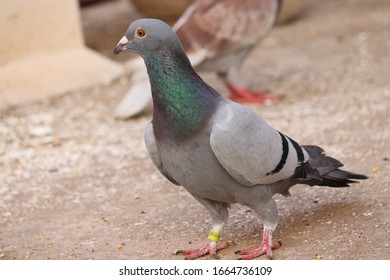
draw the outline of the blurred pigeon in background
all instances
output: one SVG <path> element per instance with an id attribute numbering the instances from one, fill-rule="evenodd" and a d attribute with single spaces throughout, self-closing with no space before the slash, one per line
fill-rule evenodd
<path id="1" fill-rule="evenodd" d="M 255 44 L 269 32 L 277 19 L 280 7 L 280 0 L 196 0 L 183 14 L 173 27 L 189 57 L 192 64 L 199 71 L 205 71 L 216 72 L 230 91 L 229 98 L 237 101 L 263 103 L 267 100 L 279 99 L 279 96 L 268 96 L 262 91 L 254 92 L 244 87 L 243 81 L 239 73 L 240 67 Z M 125 96 L 116 107 L 114 114 L 116 118 L 125 119 L 140 113 L 152 100 L 150 92 L 148 76 L 141 60 L 134 60 L 132 64 L 134 71 L 132 78 L 133 83 Z"/>
<path id="2" fill-rule="evenodd" d="M 162 21 L 153 19 L 141 19 L 132 23 L 114 50 L 115 55 L 126 50 L 138 53 L 144 60 L 150 80 L 153 103 L 153 120 L 147 127 L 145 133 L 145 142 L 151 159 L 162 174 L 174 184 L 181 185 L 211 213 L 212 228 L 205 245 L 196 250 L 179 250 L 190 260 L 209 254 L 218 259 L 217 251 L 227 247 L 230 243 L 219 243 L 220 235 L 228 217 L 228 206 L 232 203 L 240 203 L 253 209 L 259 216 L 264 226 L 262 242 L 259 246 L 251 249 L 238 251 L 242 259 L 252 259 L 265 254 L 272 259 L 272 250 L 280 247 L 280 243 L 272 241 L 272 235 L 278 223 L 278 214 L 273 195 L 279 193 L 288 196 L 290 187 L 297 184 L 337 187 L 346 187 L 357 179 L 367 179 L 364 175 L 356 174 L 338 169 L 343 165 L 337 160 L 325 155 L 322 149 L 316 146 L 302 146 L 287 136 L 275 130 L 248 108 L 224 97 L 203 81 L 193 68 L 177 37 L 170 27 Z"/>

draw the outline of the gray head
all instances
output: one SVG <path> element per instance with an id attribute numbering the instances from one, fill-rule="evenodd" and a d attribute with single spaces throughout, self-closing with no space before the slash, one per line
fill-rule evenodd
<path id="1" fill-rule="evenodd" d="M 176 35 L 172 30 L 169 25 L 157 19 L 143 18 L 145 19 L 139 19 L 130 24 L 125 34 L 114 49 L 114 54 L 118 54 L 126 51 L 135 52 L 143 56 L 165 49 L 169 49 L 174 52 L 179 50 L 184 52 L 180 43 Z"/>

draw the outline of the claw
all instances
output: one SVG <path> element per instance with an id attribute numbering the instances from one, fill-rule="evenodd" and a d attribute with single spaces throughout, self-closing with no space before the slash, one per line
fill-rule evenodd
<path id="1" fill-rule="evenodd" d="M 238 250 L 234 253 L 238 254 L 243 256 L 238 259 L 241 260 L 251 260 L 265 254 L 267 255 L 268 259 L 273 259 L 273 255 L 272 251 L 273 249 L 277 249 L 283 244 L 279 241 L 275 242 L 270 245 L 270 241 L 272 240 L 272 231 L 270 230 L 266 230 L 263 236 L 263 240 L 260 246 L 258 247 L 248 249 L 244 250 Z"/>
<path id="2" fill-rule="evenodd" d="M 212 258 L 218 260 L 220 260 L 220 258 L 218 254 L 216 253 L 215 253 L 211 255 Z"/>
<path id="3" fill-rule="evenodd" d="M 252 91 L 246 88 L 239 88 L 227 81 L 227 80 L 223 79 L 223 81 L 230 92 L 229 99 L 239 102 L 252 103 L 256 103 L 263 104 L 270 101 L 278 101 L 283 98 L 279 95 L 268 95 L 266 91 L 262 90 L 258 91 Z"/>
<path id="4" fill-rule="evenodd" d="M 217 245 L 216 251 L 219 251 L 230 247 L 235 245 L 235 242 L 231 240 L 229 240 L 229 241 L 221 243 Z"/>
<path id="5" fill-rule="evenodd" d="M 224 242 L 216 245 L 214 242 L 214 246 L 208 239 L 208 241 L 205 245 L 198 249 L 184 250 L 180 250 L 176 251 L 176 255 L 182 254 L 185 256 L 185 260 L 191 260 L 199 258 L 204 256 L 208 254 L 210 254 L 211 257 L 215 259 L 220 259 L 219 255 L 216 253 L 219 251 L 227 248 L 236 244 L 232 241 Z"/>

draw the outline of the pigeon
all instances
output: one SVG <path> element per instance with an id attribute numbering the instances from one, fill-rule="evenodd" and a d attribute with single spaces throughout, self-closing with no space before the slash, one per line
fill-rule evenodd
<path id="1" fill-rule="evenodd" d="M 256 43 L 271 30 L 277 18 L 280 8 L 280 0 L 197 0 L 186 10 L 173 27 L 192 63 L 198 71 L 216 72 L 230 92 L 230 98 L 238 101 L 247 102 L 263 103 L 269 100 L 277 100 L 281 97 L 277 95 L 265 95 L 264 91 L 253 92 L 245 88 L 239 72 L 241 65 Z M 115 117 L 121 119 L 127 119 L 141 112 L 152 100 L 150 93 L 148 76 L 141 60 L 134 60 L 129 68 L 133 68 L 132 85 L 124 97 L 117 106 L 114 112 Z"/>
<path id="2" fill-rule="evenodd" d="M 151 91 L 153 99 L 153 118 L 145 130 L 144 139 L 149 155 L 157 169 L 172 183 L 183 187 L 210 212 L 212 227 L 204 245 L 197 249 L 179 250 L 188 259 L 195 259 L 208 254 L 218 259 L 218 251 L 230 246 L 230 242 L 219 242 L 221 234 L 228 217 L 229 204 L 237 203 L 250 207 L 260 218 L 264 226 L 262 241 L 258 247 L 237 251 L 241 259 L 253 259 L 265 254 L 272 259 L 274 250 L 282 245 L 271 240 L 278 221 L 277 207 L 272 195 L 277 193 L 287 196 L 292 185 L 300 184 L 335 187 L 346 187 L 367 176 L 341 170 L 342 165 L 340 161 L 325 155 L 323 149 L 317 146 L 302 146 L 286 135 L 274 129 L 248 107 L 224 97 L 204 81 L 194 70 L 176 34 L 166 23 L 156 19 L 139 19 L 130 24 L 129 28 L 114 49 L 115 54 L 128 51 L 138 53 L 145 63 L 150 80 Z"/>

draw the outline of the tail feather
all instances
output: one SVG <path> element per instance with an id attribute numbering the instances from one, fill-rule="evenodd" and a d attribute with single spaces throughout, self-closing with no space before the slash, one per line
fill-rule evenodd
<path id="1" fill-rule="evenodd" d="M 132 79 L 133 83 L 131 87 L 123 98 L 117 106 L 114 113 L 115 118 L 122 119 L 127 119 L 132 117 L 140 113 L 152 103 L 152 99 L 150 85 L 149 80 L 146 69 L 145 67 L 139 69 L 133 74 Z"/>
<path id="2" fill-rule="evenodd" d="M 319 147 L 315 146 L 302 146 L 308 153 L 310 157 L 309 162 L 304 163 L 297 174 L 301 175 L 297 178 L 300 184 L 301 183 L 313 186 L 313 185 L 335 187 L 348 187 L 352 183 L 358 183 L 354 180 L 361 180 L 369 178 L 365 175 L 349 172 L 344 170 L 338 169 L 344 165 L 339 161 L 335 159 L 325 155 L 323 150 Z"/>

